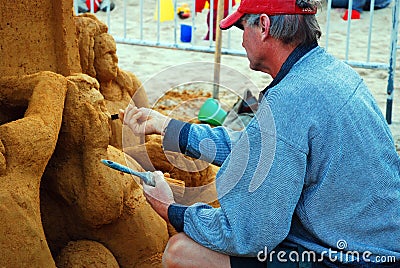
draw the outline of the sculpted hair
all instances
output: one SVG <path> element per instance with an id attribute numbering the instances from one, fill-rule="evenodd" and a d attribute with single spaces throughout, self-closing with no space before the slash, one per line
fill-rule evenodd
<path id="1" fill-rule="evenodd" d="M 315 15 L 277 15 L 269 17 L 271 22 L 269 33 L 270 35 L 286 44 L 307 45 L 317 42 L 322 33 Z M 249 26 L 258 26 L 259 22 L 260 14 L 245 14 L 242 20 L 246 21 Z M 315 0 L 297 0 L 297 6 L 304 8 L 317 8 L 319 1 Z"/>

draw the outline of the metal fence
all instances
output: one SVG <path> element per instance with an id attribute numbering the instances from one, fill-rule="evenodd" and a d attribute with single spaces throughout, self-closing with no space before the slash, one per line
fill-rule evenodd
<path id="1" fill-rule="evenodd" d="M 110 12 L 109 6 L 101 16 L 108 26 L 110 32 L 118 43 L 186 50 L 213 53 L 215 49 L 215 45 L 212 39 L 208 40 L 202 40 L 208 29 L 206 23 L 207 13 L 209 13 L 209 25 L 213 24 L 213 18 L 216 14 L 213 1 L 210 1 L 210 5 L 200 13 L 195 13 L 196 0 L 114 0 L 119 6 L 119 12 L 114 11 Z M 374 21 L 375 12 L 373 7 L 375 0 L 372 0 L 369 12 L 367 40 L 363 45 L 366 50 L 365 58 L 354 59 L 353 55 L 358 49 L 350 48 L 351 38 L 351 26 L 357 22 L 353 20 L 347 20 L 346 38 L 343 40 L 343 34 L 340 35 L 344 48 L 341 55 L 334 55 L 352 66 L 358 68 L 386 70 L 388 73 L 387 85 L 386 120 L 390 125 L 392 121 L 392 110 L 396 61 L 398 30 L 400 0 L 394 0 L 389 7 L 392 11 L 392 17 L 387 26 L 389 36 L 387 42 L 387 57 L 372 58 L 373 52 L 372 46 L 373 42 L 374 23 L 383 23 Z M 321 39 L 321 44 L 328 52 L 330 47 L 338 45 L 338 39 L 331 41 L 334 34 L 334 26 L 331 22 L 331 17 L 333 10 L 331 6 L 332 0 L 326 0 L 322 7 L 323 11 L 319 13 L 318 17 L 321 27 L 325 27 L 324 38 Z M 241 45 L 231 41 L 233 35 L 242 35 L 241 30 L 233 28 L 229 31 L 224 32 L 221 53 L 230 55 L 245 56 L 245 52 Z M 180 18 L 175 12 L 186 2 L 192 15 L 186 19 Z M 190 29 L 190 41 L 183 39 L 181 28 L 185 26 Z M 89 9 L 94 12 L 97 0 L 90 0 Z M 351 14 L 353 0 L 349 0 L 349 14 Z M 77 2 L 83 0 L 74 0 L 76 13 L 78 13 Z M 232 0 L 229 0 L 229 12 L 232 11 Z M 213 37 L 213 27 L 210 27 L 210 37 Z M 144 31 L 145 25 L 153 31 Z"/>

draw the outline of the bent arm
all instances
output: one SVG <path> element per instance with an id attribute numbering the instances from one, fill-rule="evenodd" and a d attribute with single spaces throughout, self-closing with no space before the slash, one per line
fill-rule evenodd
<path id="1" fill-rule="evenodd" d="M 306 154 L 286 144 L 282 141 L 277 141 L 276 151 L 270 171 L 258 172 L 254 163 L 262 167 L 262 160 L 258 142 L 250 143 L 248 160 L 246 166 L 242 175 L 239 173 L 242 168 L 235 155 L 241 155 L 241 151 L 246 146 L 241 141 L 233 149 L 227 165 L 222 166 L 216 180 L 221 207 L 216 209 L 204 204 L 197 204 L 187 207 L 171 205 L 168 210 L 169 220 L 177 229 L 181 228 L 187 235 L 197 242 L 206 247 L 219 252 L 230 255 L 237 255 L 254 256 L 265 247 L 272 249 L 284 240 L 289 232 L 292 216 L 302 191 L 306 165 Z M 254 181 L 262 182 L 257 188 L 251 188 Z M 232 178 L 240 177 L 232 184 Z M 226 186 L 231 184 L 231 188 Z"/>
<path id="2" fill-rule="evenodd" d="M 230 153 L 233 145 L 241 134 L 241 132 L 231 131 L 224 127 L 218 127 L 212 128 L 208 125 L 204 124 L 192 124 L 172 119 L 168 125 L 165 132 L 163 144 L 165 150 L 179 152 L 194 158 L 200 159 L 218 166 L 221 166 Z"/>
<path id="3" fill-rule="evenodd" d="M 0 126 L 0 133 L 8 156 L 7 161 L 7 165 L 17 165 L 20 163 L 47 163 L 54 150 L 61 125 L 65 98 L 67 89 L 67 80 L 63 76 L 48 72 L 43 72 L 36 75 L 28 76 L 6 80 L 2 80 L 4 87 L 10 89 L 14 84 L 15 96 L 7 99 L 12 104 L 17 103 L 18 105 L 23 104 L 27 99 L 29 102 L 27 109 L 23 118 Z M 20 92 L 33 92 L 29 95 L 24 97 L 20 96 Z M 36 165 L 28 165 L 34 169 Z M 33 88 L 25 88 L 29 86 Z"/>

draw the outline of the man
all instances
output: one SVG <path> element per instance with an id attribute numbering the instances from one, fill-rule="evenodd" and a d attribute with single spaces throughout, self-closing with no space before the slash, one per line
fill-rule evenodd
<path id="1" fill-rule="evenodd" d="M 231 133 L 223 127 L 211 128 L 205 125 L 188 124 L 168 118 L 153 111 L 128 106 L 119 116 L 135 133 L 158 133 L 164 135 L 164 148 L 207 160 L 221 166 L 216 179 L 220 208 L 213 208 L 204 204 L 197 204 L 187 207 L 175 204 L 170 189 L 158 174 L 155 188 L 143 185 L 147 199 L 159 214 L 181 232 L 170 239 L 164 254 L 164 265 L 173 267 L 295 267 L 398 267 L 400 258 L 400 163 L 389 128 L 374 99 L 359 75 L 347 65 L 328 54 L 316 44 L 321 32 L 315 16 L 317 3 L 312 0 L 242 0 L 238 9 L 220 23 L 220 28 L 227 29 L 234 25 L 243 29 L 243 44 L 252 69 L 270 74 L 275 79 L 263 90 L 257 114 L 242 133 Z"/>

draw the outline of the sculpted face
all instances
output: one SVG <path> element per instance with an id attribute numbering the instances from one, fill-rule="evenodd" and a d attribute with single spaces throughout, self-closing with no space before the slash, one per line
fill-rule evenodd
<path id="1" fill-rule="evenodd" d="M 94 66 L 96 71 L 96 75 L 97 79 L 101 82 L 107 82 L 112 80 L 116 78 L 118 69 L 118 58 L 116 54 L 116 45 L 114 40 L 112 36 L 106 33 L 96 36 L 94 42 L 94 54 L 95 52 Z"/>

